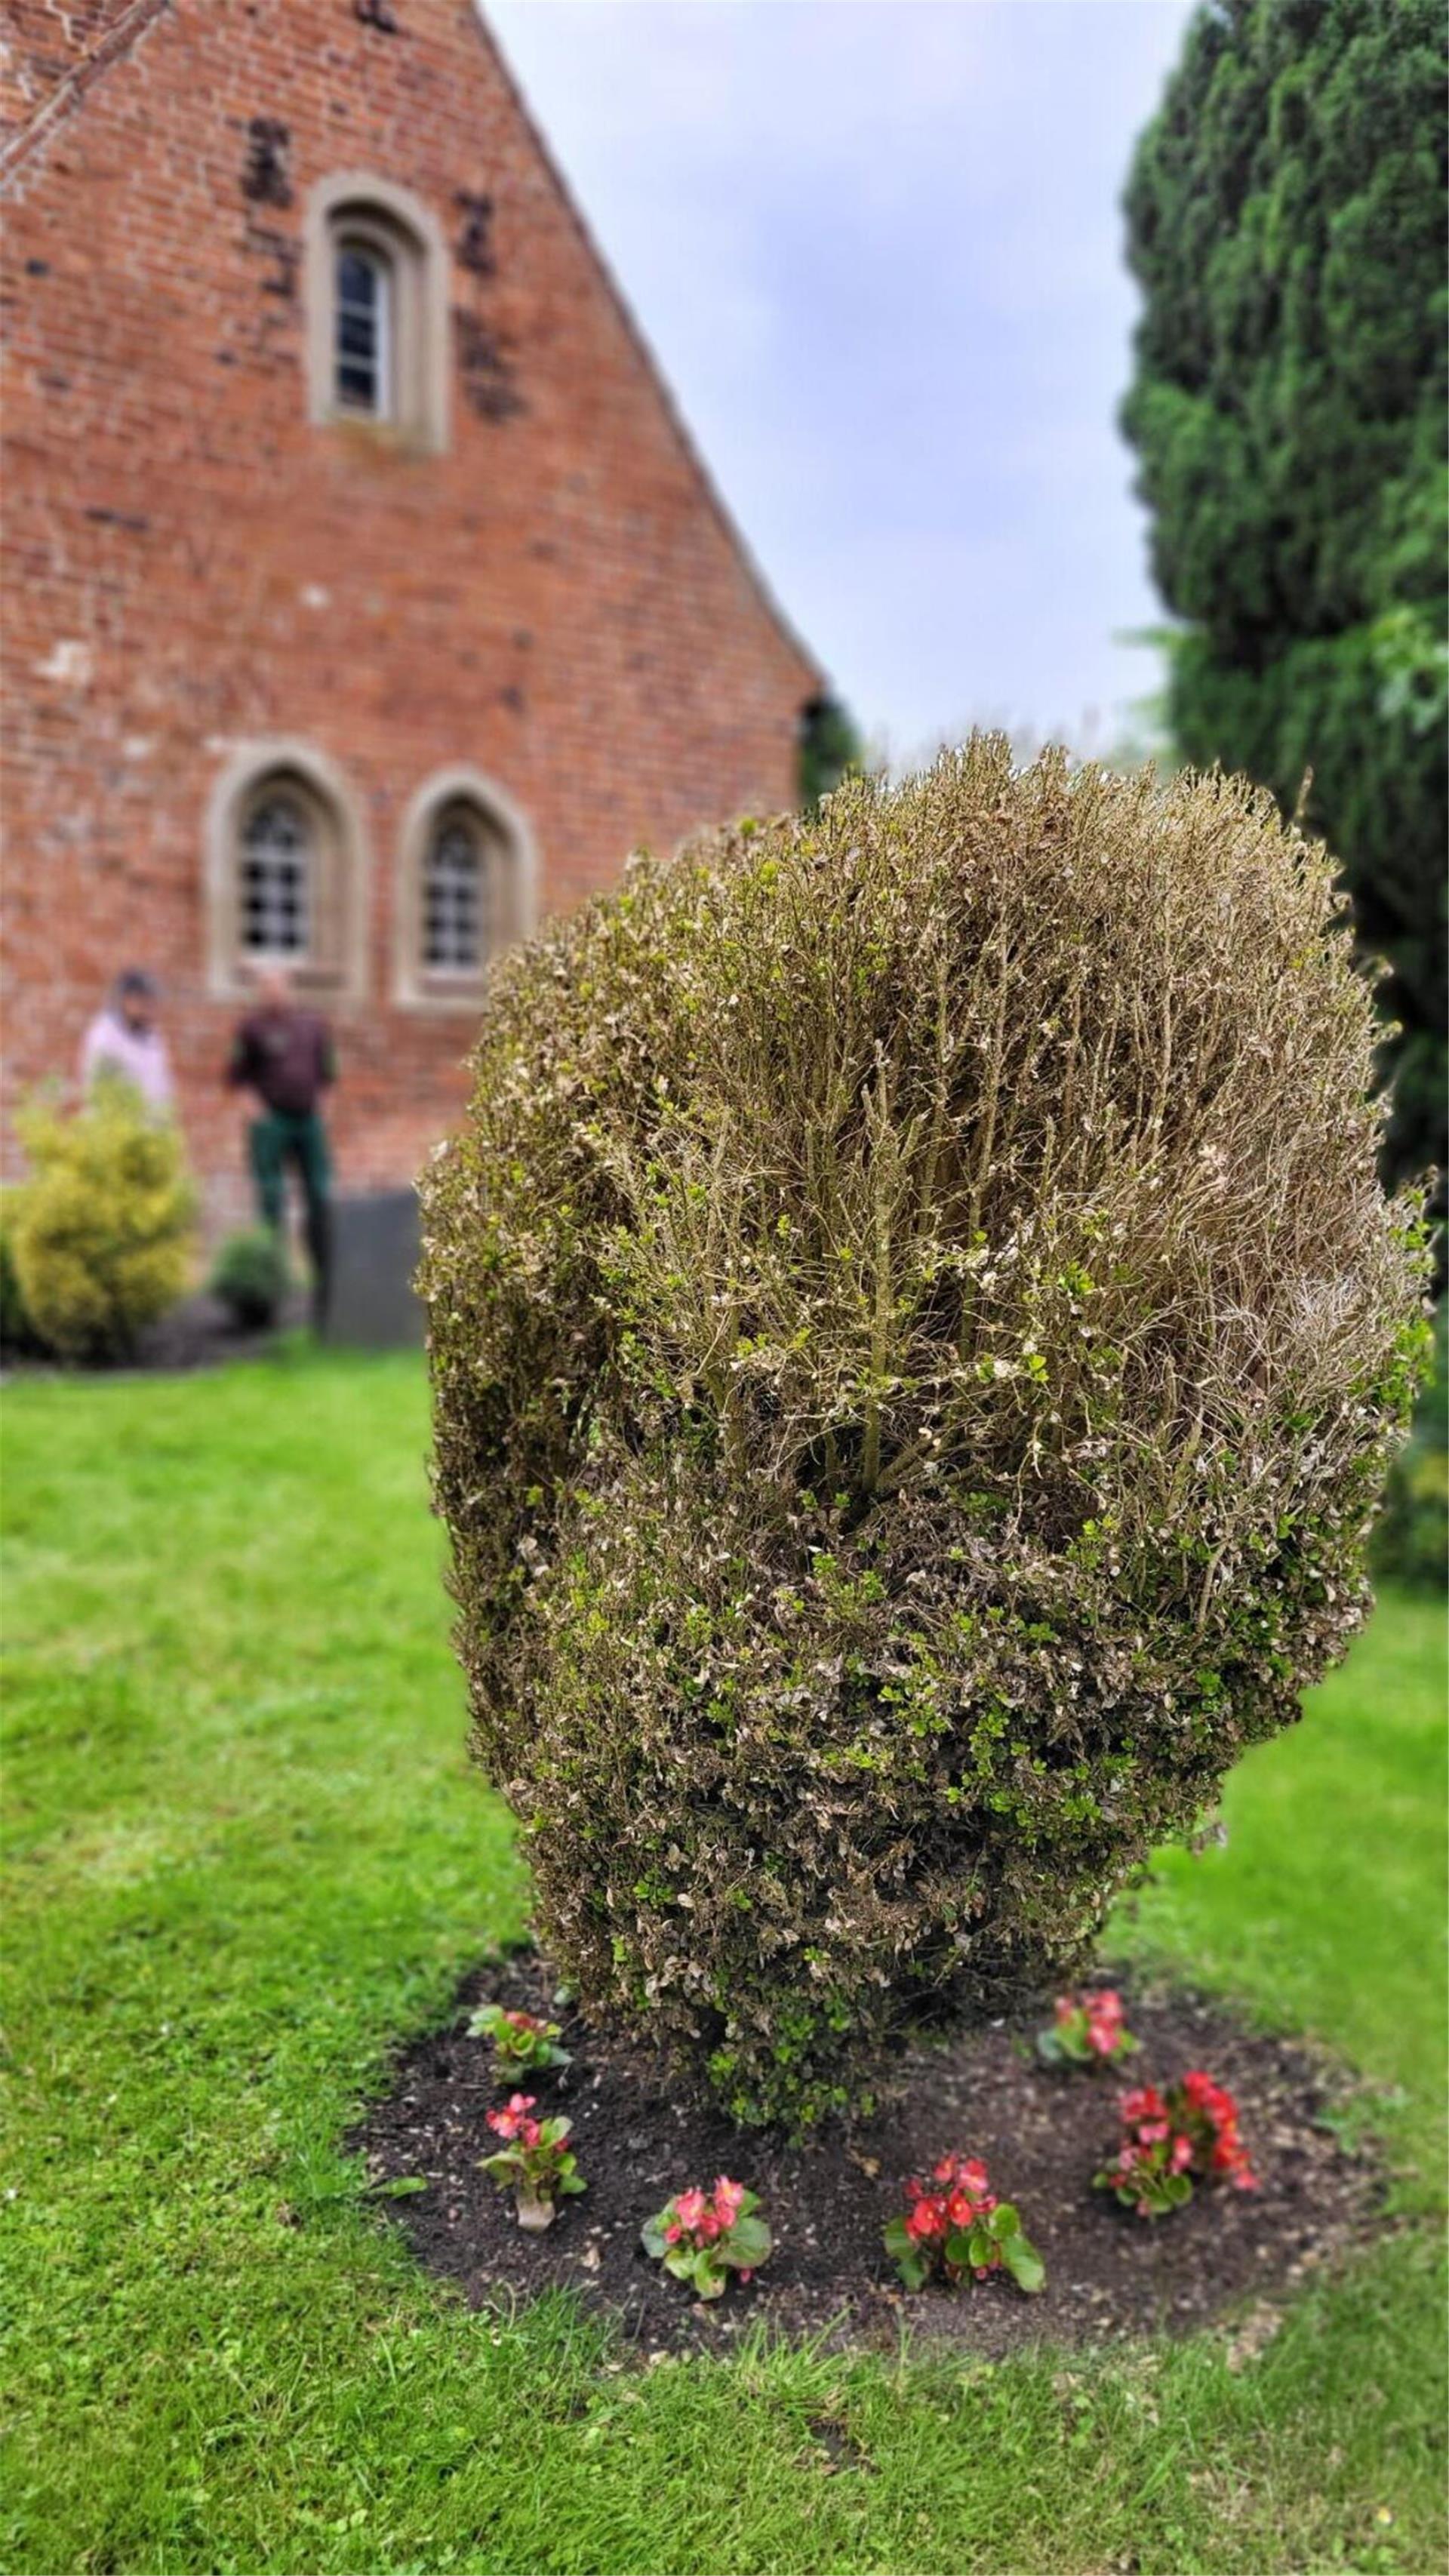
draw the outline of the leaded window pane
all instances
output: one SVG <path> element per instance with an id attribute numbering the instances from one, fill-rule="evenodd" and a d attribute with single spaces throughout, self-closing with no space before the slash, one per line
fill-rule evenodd
<path id="1" fill-rule="evenodd" d="M 244 828 L 241 867 L 241 945 L 247 954 L 305 955 L 309 947 L 311 834 L 306 814 L 292 798 L 272 794 L 256 805 Z"/>
<path id="2" fill-rule="evenodd" d="M 335 396 L 341 406 L 382 416 L 388 411 L 388 391 L 391 272 L 385 258 L 346 244 L 338 249 L 335 274 Z"/>
<path id="3" fill-rule="evenodd" d="M 340 304 L 369 312 L 375 310 L 378 282 L 377 269 L 373 260 L 356 250 L 348 248 L 342 251 L 338 264 L 338 295 Z"/>
<path id="4" fill-rule="evenodd" d="M 423 887 L 423 957 L 426 968 L 440 972 L 477 972 L 487 954 L 487 873 L 477 831 L 462 817 L 445 817 L 434 831 L 426 856 Z"/>

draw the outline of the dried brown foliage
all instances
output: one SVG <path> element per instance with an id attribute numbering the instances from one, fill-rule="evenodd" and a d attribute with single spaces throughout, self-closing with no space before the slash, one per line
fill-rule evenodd
<path id="1" fill-rule="evenodd" d="M 1385 1201 L 1375 1176 L 1371 998 L 1351 967 L 1328 861 L 1251 788 L 1215 777 L 1122 778 L 1047 755 L 1015 775 L 1004 740 L 984 736 L 904 786 L 851 781 L 815 816 L 738 827 L 549 928 L 499 974 L 478 1050 L 472 1112 L 424 1188 L 439 1503 L 448 1521 L 478 1754 L 523 1821 L 545 1936 L 589 2008 L 656 2038 L 744 2120 L 808 2124 L 867 2097 L 901 2028 L 992 2013 L 1079 1961 L 1114 1893 L 1161 1837 L 1192 1826 L 1240 1749 L 1284 1725 L 1363 1616 L 1362 1541 L 1418 1364 L 1422 1262 L 1412 1210 Z"/>

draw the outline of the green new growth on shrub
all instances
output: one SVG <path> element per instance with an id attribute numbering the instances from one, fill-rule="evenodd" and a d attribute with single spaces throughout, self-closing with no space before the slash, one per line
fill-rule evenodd
<path id="1" fill-rule="evenodd" d="M 43 1341 L 63 1357 L 78 1360 L 124 1357 L 141 1327 L 157 1319 L 186 1290 L 190 1269 L 194 1198 L 179 1133 L 170 1121 L 156 1119 L 130 1084 L 110 1080 L 97 1085 L 81 1108 L 71 1113 L 44 1102 L 33 1102 L 16 1121 L 31 1171 L 10 1195 L 14 1208 L 7 1215 L 16 1281 L 24 1310 Z"/>
<path id="2" fill-rule="evenodd" d="M 484 1019 L 468 1121 L 426 1179 L 423 1284 L 430 1309 L 437 1461 L 479 1757 L 522 1821 L 542 1935 L 588 2011 L 651 2038 L 742 2122 L 809 2126 L 870 2097 L 903 2034 L 999 2013 L 1079 1968 L 1112 1898 L 1162 1839 L 1192 1828 L 1242 1748 L 1293 1722 L 1299 1690 L 1337 1658 L 1364 1613 L 1363 1541 L 1426 1341 L 1418 1211 L 1378 1187 L 1372 996 L 1352 968 L 1330 861 L 1257 790 L 1216 776 L 1120 777 L 1048 754 L 1021 772 L 993 735 L 903 785 L 853 779 L 812 815 L 739 826 L 663 865 L 636 861 L 619 892 L 550 927 L 498 973 Z"/>
<path id="3" fill-rule="evenodd" d="M 233 1233 L 219 1248 L 208 1283 L 211 1294 L 227 1307 L 239 1328 L 264 1328 L 277 1322 L 289 1292 L 290 1278 L 284 1243 L 272 1229 L 261 1227 Z"/>

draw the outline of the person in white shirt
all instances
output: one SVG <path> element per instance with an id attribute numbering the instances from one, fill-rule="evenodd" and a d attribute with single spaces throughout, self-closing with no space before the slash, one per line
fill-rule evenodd
<path id="1" fill-rule="evenodd" d="M 81 1051 L 79 1080 L 86 1093 L 104 1076 L 118 1077 L 131 1083 L 158 1117 L 170 1114 L 174 1106 L 174 1084 L 167 1045 L 156 1021 L 158 990 L 153 978 L 140 969 L 129 969 L 118 977 L 111 998 L 87 1028 Z"/>

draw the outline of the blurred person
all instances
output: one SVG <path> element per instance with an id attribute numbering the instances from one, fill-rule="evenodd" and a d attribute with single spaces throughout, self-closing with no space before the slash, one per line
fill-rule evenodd
<path id="1" fill-rule="evenodd" d="M 81 1045 L 79 1072 L 82 1090 L 88 1093 L 102 1078 L 121 1078 L 133 1086 L 156 1115 L 169 1115 L 174 1107 L 174 1081 L 166 1042 L 157 1023 L 159 992 L 155 979 L 139 968 L 128 968 L 117 977 L 109 998 L 90 1023 Z"/>
<path id="2" fill-rule="evenodd" d="M 325 1324 L 331 1280 L 331 1169 L 327 1136 L 319 1104 L 336 1077 L 335 1050 L 327 1020 L 295 1002 L 288 968 L 273 963 L 259 974 L 256 1004 L 236 1029 L 227 1075 L 230 1086 L 251 1092 L 258 1107 L 247 1134 L 251 1169 L 261 1220 L 280 1236 L 285 1223 L 285 1174 L 287 1162 L 294 1163 L 303 1192 L 305 1237 L 312 1273 L 312 1322 L 318 1331 Z"/>

